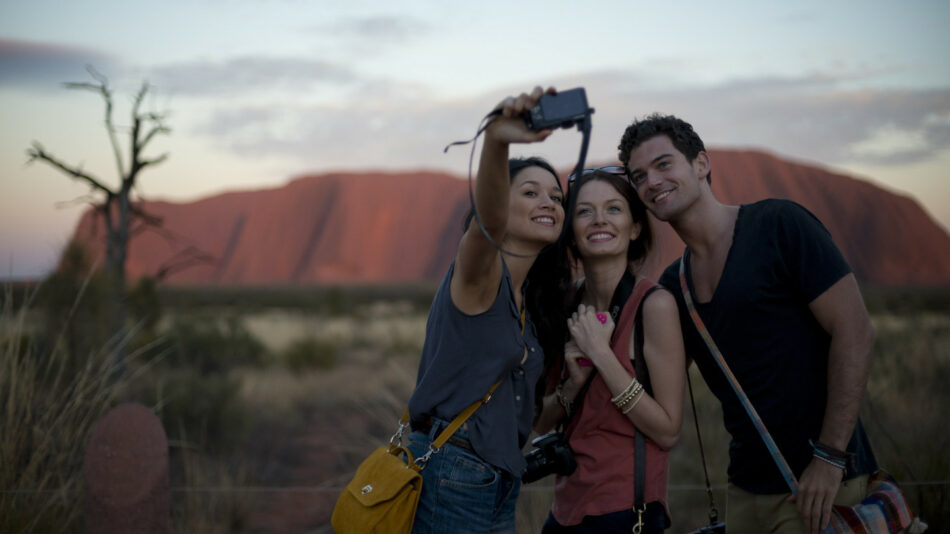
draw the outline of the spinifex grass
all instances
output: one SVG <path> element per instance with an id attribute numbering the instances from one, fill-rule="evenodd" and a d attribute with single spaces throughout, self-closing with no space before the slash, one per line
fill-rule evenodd
<path id="1" fill-rule="evenodd" d="M 69 351 L 64 347 L 63 335 L 42 344 L 27 334 L 31 314 L 32 294 L 23 306 L 16 310 L 7 287 L 0 314 L 0 321 L 5 327 L 0 336 L 0 531 L 13 533 L 30 532 L 72 532 L 80 529 L 83 450 L 91 427 L 113 403 L 124 383 L 109 363 L 112 351 L 126 343 L 126 338 L 115 338 L 80 362 L 69 362 Z M 78 308 L 81 291 L 70 317 Z"/>

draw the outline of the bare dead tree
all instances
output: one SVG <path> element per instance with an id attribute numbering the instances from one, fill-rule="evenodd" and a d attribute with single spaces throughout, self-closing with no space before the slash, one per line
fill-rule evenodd
<path id="1" fill-rule="evenodd" d="M 91 186 L 91 196 L 97 199 L 93 204 L 105 223 L 106 235 L 106 257 L 105 270 L 109 278 L 114 299 L 111 330 L 119 338 L 124 329 L 126 317 L 126 264 L 129 241 L 133 231 L 132 222 L 137 220 L 145 224 L 160 225 L 160 219 L 149 215 L 133 203 L 132 195 L 140 175 L 144 169 L 160 164 L 167 159 L 168 153 L 149 159 L 144 156 L 145 147 L 158 135 L 171 133 L 164 123 L 167 113 L 143 112 L 142 106 L 151 85 L 144 81 L 133 99 L 131 111 L 131 125 L 128 130 L 127 163 L 123 156 L 123 148 L 119 140 L 120 130 L 113 121 L 113 90 L 109 87 L 107 78 L 90 66 L 86 68 L 96 83 L 84 82 L 69 82 L 64 84 L 65 88 L 91 91 L 100 95 L 106 104 L 104 122 L 120 180 L 117 186 L 111 187 L 94 174 L 83 169 L 81 165 L 68 165 L 45 150 L 42 144 L 34 140 L 31 148 L 27 150 L 28 162 L 41 161 L 69 176 Z"/>

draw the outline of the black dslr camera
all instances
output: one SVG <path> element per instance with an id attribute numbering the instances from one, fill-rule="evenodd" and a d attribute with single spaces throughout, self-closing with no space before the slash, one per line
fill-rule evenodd
<path id="1" fill-rule="evenodd" d="M 573 453 L 564 434 L 559 432 L 552 432 L 536 438 L 531 443 L 536 448 L 525 455 L 526 466 L 521 480 L 525 483 L 530 483 L 552 474 L 569 475 L 574 472 L 577 466 Z"/>
<path id="2" fill-rule="evenodd" d="M 581 87 L 563 91 L 553 94 L 543 94 L 538 102 L 525 116 L 525 122 L 529 128 L 536 131 L 555 128 L 568 128 L 576 124 L 580 125 L 585 118 L 595 110 L 588 108 L 585 89 Z"/>

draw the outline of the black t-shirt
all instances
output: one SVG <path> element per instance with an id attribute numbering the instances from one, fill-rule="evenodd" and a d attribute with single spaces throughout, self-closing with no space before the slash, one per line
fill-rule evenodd
<path id="1" fill-rule="evenodd" d="M 801 206 L 791 201 L 773 199 L 740 206 L 732 243 L 719 284 L 709 302 L 696 304 L 697 310 L 733 372 L 797 477 L 801 475 L 813 456 L 808 439 L 818 440 L 826 404 L 827 368 L 830 338 L 811 313 L 809 303 L 850 272 L 850 268 L 819 220 Z M 762 494 L 788 492 L 787 485 L 742 406 L 691 322 L 679 285 L 679 259 L 666 269 L 659 283 L 674 292 L 679 308 L 687 354 L 695 360 L 710 389 L 722 403 L 724 423 L 731 435 L 729 481 L 751 493 Z M 873 472 L 877 468 L 860 420 L 847 449 L 857 455 L 857 471 L 846 473 L 846 477 Z M 689 262 L 687 255 L 686 275 L 693 291 Z"/>

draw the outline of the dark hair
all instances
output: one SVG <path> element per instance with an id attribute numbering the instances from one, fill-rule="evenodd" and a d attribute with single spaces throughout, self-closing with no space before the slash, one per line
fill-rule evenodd
<path id="1" fill-rule="evenodd" d="M 544 248 L 535 259 L 525 281 L 524 302 L 525 309 L 535 328 L 544 356 L 545 370 L 549 369 L 556 360 L 563 357 L 563 346 L 566 339 L 566 317 L 563 299 L 567 292 L 567 288 L 560 285 L 569 279 L 570 271 L 561 244 L 564 229 L 556 242 Z M 559 184 L 558 174 L 550 163 L 540 157 L 510 158 L 508 164 L 509 179 L 512 183 L 519 173 L 528 167 L 539 167 L 551 173 Z M 544 396 L 546 370 L 536 385 L 535 405 L 537 414 Z M 463 232 L 467 231 L 475 215 L 475 209 L 472 205 L 463 223 Z"/>
<path id="2" fill-rule="evenodd" d="M 534 262 L 528 274 L 525 291 L 525 306 L 536 332 L 544 357 L 543 371 L 536 384 L 535 393 L 535 419 L 540 415 L 547 384 L 547 377 L 557 362 L 563 359 L 564 345 L 568 339 L 567 320 L 568 299 L 571 280 L 571 273 L 566 248 L 563 243 L 563 239 L 559 238 L 557 242 L 543 249 Z"/>
<path id="3" fill-rule="evenodd" d="M 524 302 L 526 311 L 534 327 L 544 355 L 544 370 L 535 387 L 535 412 L 537 416 L 542 405 L 548 371 L 559 359 L 563 358 L 563 349 L 567 334 L 566 327 L 566 308 L 564 300 L 570 281 L 570 271 L 565 250 L 562 244 L 564 227 L 558 241 L 544 248 L 535 259 L 526 277 Z M 539 167 L 551 173 L 559 183 L 558 174 L 550 163 L 539 157 L 511 158 L 508 163 L 509 179 L 513 182 L 521 171 L 530 167 Z M 466 230 L 474 214 L 474 208 L 466 219 Z"/>
<path id="4" fill-rule="evenodd" d="M 509 182 L 512 183 L 520 172 L 525 169 L 531 167 L 539 167 L 546 170 L 552 174 L 559 184 L 558 174 L 550 163 L 544 159 L 539 157 L 527 157 L 525 158 L 511 158 L 508 162 Z M 475 215 L 475 208 L 473 204 L 470 209 L 463 223 L 463 232 L 467 231 Z"/>
<path id="5" fill-rule="evenodd" d="M 629 160 L 632 152 L 643 143 L 659 135 L 664 135 L 668 137 L 675 148 L 683 154 L 690 163 L 701 153 L 705 151 L 704 143 L 690 124 L 672 115 L 662 115 L 658 113 L 654 113 L 643 119 L 636 120 L 626 128 L 619 145 L 619 158 L 628 174 L 630 173 Z M 706 177 L 707 182 L 711 184 L 711 170 Z"/>
<path id="6" fill-rule="evenodd" d="M 579 253 L 573 231 L 573 220 L 579 192 L 585 185 L 593 181 L 602 181 L 612 186 L 628 203 L 633 222 L 641 224 L 641 231 L 635 240 L 631 240 L 627 252 L 627 258 L 629 262 L 641 261 L 646 257 L 653 244 L 653 234 L 647 214 L 646 207 L 633 188 L 626 177 L 616 174 L 597 170 L 582 175 L 571 185 L 566 214 L 562 235 L 562 239 L 575 258 L 579 258 Z"/>
<path id="7" fill-rule="evenodd" d="M 628 202 L 633 221 L 641 224 L 641 232 L 635 240 L 630 241 L 627 254 L 628 263 L 644 260 L 653 243 L 653 235 L 645 205 L 624 176 L 603 171 L 594 171 L 581 176 L 569 187 L 565 220 L 560 237 L 555 245 L 546 248 L 536 260 L 529 273 L 528 302 L 540 308 L 537 312 L 530 308 L 540 344 L 544 353 L 544 370 L 536 386 L 535 403 L 535 418 L 540 415 L 548 377 L 555 368 L 556 363 L 563 360 L 564 345 L 568 340 L 567 318 L 569 314 L 572 280 L 568 250 L 575 259 L 579 257 L 574 238 L 572 226 L 578 193 L 584 185 L 592 181 L 603 181 L 614 187 Z"/>

